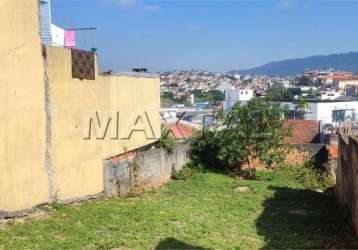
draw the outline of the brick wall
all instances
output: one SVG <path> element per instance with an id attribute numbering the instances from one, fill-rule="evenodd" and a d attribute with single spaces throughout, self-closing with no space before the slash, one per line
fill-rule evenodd
<path id="1" fill-rule="evenodd" d="M 313 144 L 306 143 L 302 144 L 297 144 L 291 145 L 287 150 L 285 155 L 284 164 L 289 166 L 292 165 L 302 165 L 310 160 L 316 160 L 319 164 L 323 165 L 328 162 L 329 158 L 328 151 L 324 144 Z M 265 167 L 263 163 L 260 160 L 256 159 L 251 163 L 251 166 L 256 168 L 261 169 Z M 246 166 L 244 164 L 244 169 Z"/>
<path id="2" fill-rule="evenodd" d="M 320 122 L 315 120 L 286 120 L 285 122 L 285 126 L 288 126 L 292 128 L 292 135 L 284 140 L 286 141 L 284 142 L 291 144 L 296 144 L 315 143 L 319 143 L 320 141 Z"/>

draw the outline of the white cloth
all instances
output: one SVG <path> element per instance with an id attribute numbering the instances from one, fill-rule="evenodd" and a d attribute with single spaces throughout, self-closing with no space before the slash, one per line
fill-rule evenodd
<path id="1" fill-rule="evenodd" d="M 53 24 L 51 24 L 52 43 L 52 45 L 57 46 L 64 47 L 65 39 L 65 30 Z"/>

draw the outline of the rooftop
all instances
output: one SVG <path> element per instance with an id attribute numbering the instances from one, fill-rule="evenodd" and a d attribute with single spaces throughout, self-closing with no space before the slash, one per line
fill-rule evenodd
<path id="1" fill-rule="evenodd" d="M 104 75 L 119 76 L 136 77 L 153 78 L 158 78 L 159 76 L 159 74 L 143 72 L 139 72 L 121 71 L 112 71 L 108 72 L 104 72 L 100 73 L 100 75 Z"/>
<path id="2" fill-rule="evenodd" d="M 344 96 L 340 96 L 333 100 L 327 99 L 322 100 L 316 99 L 307 99 L 307 102 L 310 103 L 327 103 L 344 102 L 358 102 L 358 97 Z M 290 103 L 294 101 L 292 100 L 282 100 L 279 102 L 283 102 Z"/>

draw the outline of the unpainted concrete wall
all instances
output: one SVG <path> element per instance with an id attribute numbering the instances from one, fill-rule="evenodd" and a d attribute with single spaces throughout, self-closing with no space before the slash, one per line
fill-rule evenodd
<path id="1" fill-rule="evenodd" d="M 339 149 L 338 164 L 336 182 L 336 189 L 335 189 L 338 199 L 342 205 L 346 207 L 350 213 L 355 230 L 358 236 L 358 139 L 350 136 L 340 136 L 339 143 Z"/>
<path id="2" fill-rule="evenodd" d="M 352 136 L 345 136 L 341 135 L 339 139 L 339 148 L 336 189 L 335 189 L 338 199 L 343 206 L 350 212 L 352 219 L 353 224 L 356 232 L 358 235 L 358 142 L 357 138 L 353 138 Z"/>
<path id="3" fill-rule="evenodd" d="M 116 160 L 110 159 L 105 162 L 105 179 L 104 181 L 106 194 L 110 196 L 125 196 L 132 192 L 136 192 L 141 190 L 160 186 L 166 183 L 170 180 L 173 169 L 177 171 L 181 170 L 184 165 L 189 162 L 188 152 L 189 148 L 189 144 L 178 144 L 171 154 L 161 147 L 139 152 L 134 156 L 126 159 Z"/>

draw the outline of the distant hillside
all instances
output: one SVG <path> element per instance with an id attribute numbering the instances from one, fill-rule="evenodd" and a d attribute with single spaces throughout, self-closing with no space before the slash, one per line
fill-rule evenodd
<path id="1" fill-rule="evenodd" d="M 325 69 L 332 68 L 338 70 L 354 72 L 358 72 L 358 52 L 351 52 L 349 53 L 339 54 L 335 54 L 323 56 L 313 56 L 309 57 L 292 59 L 280 61 L 273 62 L 254 68 L 246 70 L 231 71 L 228 73 L 262 74 L 269 75 L 280 75 L 284 76 L 289 75 L 294 75 L 302 73 L 306 69 Z"/>

